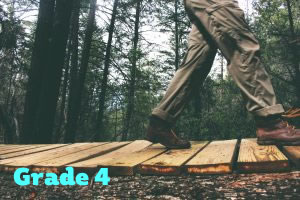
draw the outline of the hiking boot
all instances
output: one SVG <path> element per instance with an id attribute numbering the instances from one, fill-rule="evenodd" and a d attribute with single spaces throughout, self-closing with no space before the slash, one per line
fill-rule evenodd
<path id="1" fill-rule="evenodd" d="M 276 116 L 268 117 L 256 117 L 255 122 L 256 120 L 256 124 L 257 130 L 256 129 L 257 139 L 258 137 L 257 142 L 259 145 L 300 145 L 300 129 L 297 129 L 293 126 L 289 125 L 287 121 L 283 120 L 277 115 Z"/>
<path id="2" fill-rule="evenodd" d="M 148 127 L 147 134 L 145 138 L 147 140 L 153 143 L 159 143 L 170 149 L 186 149 L 191 147 L 191 145 L 189 141 L 184 140 L 177 137 L 173 130 L 172 130 L 170 125 L 165 122 L 165 121 L 151 115 L 150 119 L 150 123 Z"/>

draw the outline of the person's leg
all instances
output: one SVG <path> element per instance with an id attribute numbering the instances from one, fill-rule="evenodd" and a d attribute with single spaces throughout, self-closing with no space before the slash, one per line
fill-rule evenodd
<path id="1" fill-rule="evenodd" d="M 211 35 L 218 46 L 228 61 L 228 70 L 239 87 L 246 98 L 246 106 L 247 110 L 255 115 L 262 116 L 266 116 L 275 114 L 279 114 L 284 112 L 282 105 L 277 103 L 276 97 L 269 77 L 265 69 L 260 60 L 260 46 L 258 42 L 245 21 L 243 11 L 238 6 L 237 1 L 205 0 L 186 0 L 190 10 L 194 15 L 199 24 L 200 22 Z"/>
<path id="2" fill-rule="evenodd" d="M 183 109 L 185 104 L 189 101 L 193 89 L 203 83 L 211 68 L 217 50 L 215 45 L 205 38 L 199 31 L 194 24 L 188 38 L 188 50 L 186 53 L 182 63 L 170 83 L 165 95 L 157 107 L 153 111 L 150 117 L 150 123 L 147 132 L 146 139 L 154 143 L 160 143 L 169 148 L 178 149 L 185 148 L 189 148 L 191 145 L 189 141 L 178 138 L 171 127 L 173 125 Z"/>
<path id="3" fill-rule="evenodd" d="M 164 96 L 157 107 L 153 110 L 152 115 L 160 118 L 166 121 L 171 125 L 173 125 L 187 103 L 190 99 L 193 86 L 194 87 L 199 87 L 203 82 L 207 76 L 211 68 L 217 50 L 215 46 L 206 41 L 203 36 L 195 25 L 193 23 L 192 29 L 189 35 L 188 42 L 188 49 L 182 62 L 179 68 L 172 79 Z"/>
<path id="4" fill-rule="evenodd" d="M 244 17 L 244 13 L 239 7 L 237 1 L 229 0 L 185 0 L 187 7 L 195 22 L 199 28 L 203 27 L 208 33 L 226 58 L 228 62 L 228 70 L 237 84 L 246 100 L 246 107 L 249 112 L 253 113 L 257 122 L 257 133 L 259 140 L 268 140 L 274 142 L 274 138 L 278 141 L 283 141 L 291 144 L 300 143 L 300 135 L 299 131 L 283 124 L 277 119 L 284 111 L 282 105 L 278 104 L 270 78 L 260 60 L 260 45 L 248 26 Z M 264 127 L 264 122 L 268 122 L 268 126 Z M 293 133 L 293 137 L 288 135 Z M 283 134 L 279 138 L 278 134 Z"/>

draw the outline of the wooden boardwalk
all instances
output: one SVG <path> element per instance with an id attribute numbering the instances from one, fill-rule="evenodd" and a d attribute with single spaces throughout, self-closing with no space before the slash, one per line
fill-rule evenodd
<path id="1" fill-rule="evenodd" d="M 50 172 L 61 173 L 65 171 L 65 167 L 70 166 L 74 167 L 75 172 L 81 172 L 92 173 L 97 171 L 102 167 L 107 167 L 110 175 L 133 175 L 137 173 L 151 175 L 178 175 L 182 173 L 191 174 L 226 174 L 234 172 L 242 173 L 261 172 L 272 172 L 287 171 L 291 170 L 291 165 L 300 168 L 300 146 L 284 146 L 279 148 L 273 145 L 265 146 L 258 146 L 254 137 L 249 139 L 214 141 L 192 141 L 192 146 L 190 149 L 178 150 L 169 150 L 159 144 L 153 144 L 147 141 L 142 140 L 119 142 L 82 143 L 66 144 L 13 145 L 0 145 L 0 171 L 14 171 L 18 168 L 23 167 L 29 168 L 33 172 Z"/>

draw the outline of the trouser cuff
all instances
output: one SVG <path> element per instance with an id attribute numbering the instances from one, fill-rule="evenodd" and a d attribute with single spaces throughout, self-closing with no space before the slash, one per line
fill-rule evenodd
<path id="1" fill-rule="evenodd" d="M 152 115 L 153 115 L 160 118 L 161 119 L 166 121 L 167 122 L 171 125 L 173 125 L 175 122 L 175 117 L 171 115 L 165 111 L 164 111 L 160 109 L 156 108 L 152 111 Z"/>
<path id="2" fill-rule="evenodd" d="M 277 104 L 273 106 L 269 106 L 255 111 L 252 113 L 257 116 L 266 117 L 271 115 L 280 114 L 284 113 L 285 112 L 283 106 L 281 104 Z"/>

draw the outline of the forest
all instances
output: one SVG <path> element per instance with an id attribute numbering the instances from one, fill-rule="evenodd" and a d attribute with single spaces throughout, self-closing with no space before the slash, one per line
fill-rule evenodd
<path id="1" fill-rule="evenodd" d="M 150 113 L 162 98 L 174 73 L 178 69 L 187 49 L 187 41 L 191 24 L 184 9 L 183 0 L 28 0 L 1 0 L 0 5 L 0 143 L 59 143 L 105 141 L 117 141 L 143 139 L 146 133 Z M 267 71 L 271 77 L 279 102 L 287 109 L 300 106 L 300 0 L 239 0 L 245 13 L 246 20 L 260 43 L 262 60 Z M 226 60 L 219 51 L 213 68 L 203 85 L 199 85 L 174 128 L 180 136 L 193 140 L 226 139 L 252 137 L 256 137 L 253 116 L 247 112 L 240 91 L 226 70 Z"/>

